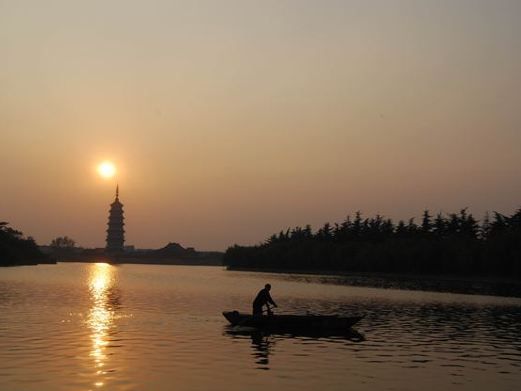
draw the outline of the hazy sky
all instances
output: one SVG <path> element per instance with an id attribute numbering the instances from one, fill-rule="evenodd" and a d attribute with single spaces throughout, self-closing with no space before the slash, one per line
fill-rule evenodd
<path id="1" fill-rule="evenodd" d="M 510 213 L 521 204 L 521 0 L 353 1 L 245 1 L 142 1 L 0 0 L 0 218 L 45 244 L 58 235 L 68 235 L 84 246 L 104 246 L 108 206 L 113 197 L 115 180 L 102 180 L 94 170 L 100 160 L 111 159 L 118 165 L 121 200 L 125 204 L 127 243 L 142 247 L 158 247 L 172 241 L 202 249 L 224 249 L 227 245 L 255 243 L 288 226 L 338 221 L 357 210 L 399 218 L 418 216 L 425 207 L 437 212 L 469 207 L 479 218 L 487 209 Z"/>

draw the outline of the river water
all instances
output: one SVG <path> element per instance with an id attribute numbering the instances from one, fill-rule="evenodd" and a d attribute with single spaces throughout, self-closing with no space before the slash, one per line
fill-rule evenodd
<path id="1" fill-rule="evenodd" d="M 56 265 L 43 265 L 0 269 L 0 390 L 74 390 L 262 390 L 271 389 L 298 390 L 515 390 L 521 383 L 521 299 L 343 286 L 303 280 L 296 276 L 226 271 L 219 267 L 208 267 L 61 263 Z M 279 305 L 279 313 L 366 314 L 354 331 L 342 336 L 267 335 L 228 327 L 220 312 L 233 309 L 249 311 L 252 297 L 267 281 L 273 285 L 272 294 Z"/>

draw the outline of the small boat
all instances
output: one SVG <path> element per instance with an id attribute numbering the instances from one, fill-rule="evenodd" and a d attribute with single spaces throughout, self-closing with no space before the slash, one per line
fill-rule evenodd
<path id="1" fill-rule="evenodd" d="M 259 329 L 275 331 L 315 330 L 348 330 L 363 318 L 363 316 L 344 317 L 333 315 L 264 315 L 255 315 L 241 313 L 237 311 L 226 311 L 222 314 L 230 323 L 233 326 L 253 327 Z"/>

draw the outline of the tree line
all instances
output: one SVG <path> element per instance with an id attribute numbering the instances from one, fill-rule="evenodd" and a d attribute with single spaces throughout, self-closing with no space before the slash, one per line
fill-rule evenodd
<path id="1" fill-rule="evenodd" d="M 9 226 L 7 222 L 0 222 L 0 266 L 4 266 L 25 265 L 41 263 L 55 263 L 52 259 L 40 251 L 36 243 L 32 237 L 24 237 L 23 233 Z"/>
<path id="2" fill-rule="evenodd" d="M 346 218 L 343 222 L 333 224 L 327 223 L 314 232 L 310 226 L 291 228 L 271 236 L 264 242 L 254 246 L 233 246 L 227 249 L 222 262 L 230 268 L 245 268 L 291 270 L 318 270 L 397 273 L 507 276 L 521 278 L 521 208 L 510 216 L 495 212 L 479 221 L 465 208 L 456 213 L 432 215 L 427 209 L 418 224 L 414 218 L 396 223 L 380 215 L 365 219 L 360 212 Z"/>

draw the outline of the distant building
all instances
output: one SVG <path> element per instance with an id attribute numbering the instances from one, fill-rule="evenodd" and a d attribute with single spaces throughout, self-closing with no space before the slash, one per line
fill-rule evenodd
<path id="1" fill-rule="evenodd" d="M 107 234 L 106 241 L 106 252 L 123 252 L 124 248 L 124 227 L 123 204 L 119 200 L 119 185 L 116 188 L 116 194 L 114 202 L 111 204 L 109 213 Z"/>

